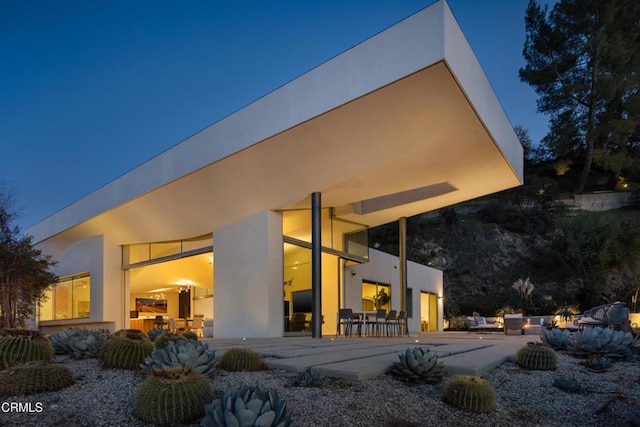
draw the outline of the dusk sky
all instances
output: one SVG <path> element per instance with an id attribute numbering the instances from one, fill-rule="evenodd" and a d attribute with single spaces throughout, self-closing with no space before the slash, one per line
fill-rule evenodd
<path id="1" fill-rule="evenodd" d="M 134 1 L 0 0 L 0 179 L 16 193 L 19 227 L 25 229 L 219 120 L 353 46 L 431 4 L 431 0 L 376 0 L 198 1 L 138 0 Z M 536 113 L 536 93 L 518 78 L 518 69 L 523 66 L 524 15 L 528 0 L 448 0 L 450 6 L 513 125 L 523 125 L 536 143 L 547 133 L 547 118 Z"/>

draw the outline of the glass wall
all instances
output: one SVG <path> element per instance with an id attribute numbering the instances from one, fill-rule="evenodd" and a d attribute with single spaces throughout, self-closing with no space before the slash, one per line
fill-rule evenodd
<path id="1" fill-rule="evenodd" d="M 39 315 L 41 321 L 82 318 L 86 318 L 90 317 L 90 275 L 86 273 L 79 275 L 71 276 L 59 279 L 61 280 L 46 291 L 46 301 L 40 305 Z"/>
<path id="2" fill-rule="evenodd" d="M 354 255 L 364 258 L 368 258 L 368 228 L 364 225 L 341 219 L 334 216 L 332 208 L 326 208 L 321 210 L 322 246 Z M 283 235 L 307 242 L 311 243 L 311 211 L 308 209 L 283 211 Z"/>
<path id="3" fill-rule="evenodd" d="M 123 265 L 129 265 L 152 260 L 168 256 L 175 255 L 199 249 L 212 247 L 213 243 L 212 234 L 201 236 L 189 239 L 165 242 L 157 242 L 123 245 L 122 260 Z"/>
<path id="4" fill-rule="evenodd" d="M 311 294 L 312 290 L 311 263 L 311 249 L 305 248 L 288 243 L 284 243 L 283 249 L 284 253 L 283 259 L 284 267 L 283 273 L 284 329 L 284 333 L 292 333 L 311 332 L 311 321 L 312 303 Z"/>

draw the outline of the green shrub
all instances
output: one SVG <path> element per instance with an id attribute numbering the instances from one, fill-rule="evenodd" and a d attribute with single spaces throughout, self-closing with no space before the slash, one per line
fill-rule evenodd
<path id="1" fill-rule="evenodd" d="M 50 392 L 60 390 L 73 384 L 73 380 L 71 372 L 63 365 L 51 363 L 43 361 L 34 361 L 10 367 L 4 371 L 0 371 L 0 397 L 4 397 L 20 395 L 28 395 L 45 392 Z"/>
<path id="2" fill-rule="evenodd" d="M 225 352 L 220 361 L 220 367 L 227 371 L 255 371 L 263 369 L 263 363 L 260 355 L 256 352 L 250 349 L 238 348 L 231 348 Z"/>
<path id="3" fill-rule="evenodd" d="M 496 401 L 494 388 L 489 382 L 479 377 L 468 375 L 461 375 L 451 379 L 445 386 L 444 401 L 449 404 L 465 411 L 477 413 L 485 413 L 494 411 Z"/>
<path id="4" fill-rule="evenodd" d="M 50 361 L 54 353 L 54 350 L 50 342 L 35 331 L 16 329 L 5 329 L 0 336 L 0 369 L 5 369 L 11 366 L 22 363 L 39 360 L 44 361 Z"/>
<path id="5" fill-rule="evenodd" d="M 170 424 L 191 422 L 204 414 L 204 405 L 213 398 L 213 394 L 210 381 L 206 377 L 187 368 L 178 368 L 168 367 L 161 370 L 155 371 L 146 378 L 138 390 L 135 401 L 135 415 L 144 422 L 158 424 Z"/>

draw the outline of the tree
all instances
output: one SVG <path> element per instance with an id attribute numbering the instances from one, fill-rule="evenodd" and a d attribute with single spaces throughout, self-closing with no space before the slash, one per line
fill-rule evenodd
<path id="1" fill-rule="evenodd" d="M 532 86 L 539 95 L 538 111 L 551 115 L 549 135 L 542 141 L 559 157 L 577 155 L 583 160 L 583 170 L 574 192 L 578 194 L 584 191 L 594 163 L 617 175 L 637 157 L 637 139 L 640 122 L 639 108 L 640 32 L 640 2 L 633 0 L 559 0 L 549 14 L 546 6 L 543 10 L 534 0 L 530 0 L 525 16 L 526 36 L 523 54 L 528 64 L 519 70 L 520 78 Z"/>
<path id="2" fill-rule="evenodd" d="M 0 329 L 22 327 L 27 319 L 35 314 L 35 305 L 45 299 L 45 292 L 58 278 L 48 270 L 55 264 L 50 259 L 32 245 L 32 236 L 25 236 L 20 233 L 19 227 L 11 225 L 17 214 L 11 210 L 14 198 L 11 192 L 7 190 L 6 186 L 0 185 Z"/>

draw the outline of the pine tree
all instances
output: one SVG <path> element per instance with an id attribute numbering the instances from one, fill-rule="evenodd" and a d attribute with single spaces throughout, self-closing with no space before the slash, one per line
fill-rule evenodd
<path id="1" fill-rule="evenodd" d="M 561 0 L 553 6 L 551 12 L 530 0 L 525 16 L 526 38 L 523 54 L 528 64 L 520 70 L 520 78 L 531 85 L 539 95 L 538 110 L 551 116 L 550 132 L 543 141 L 558 158 L 580 157 L 584 164 L 580 179 L 575 189 L 576 194 L 583 192 L 594 163 L 612 172 L 615 177 L 638 158 L 638 137 L 640 122 L 640 75 L 640 2 L 633 0 Z"/>

